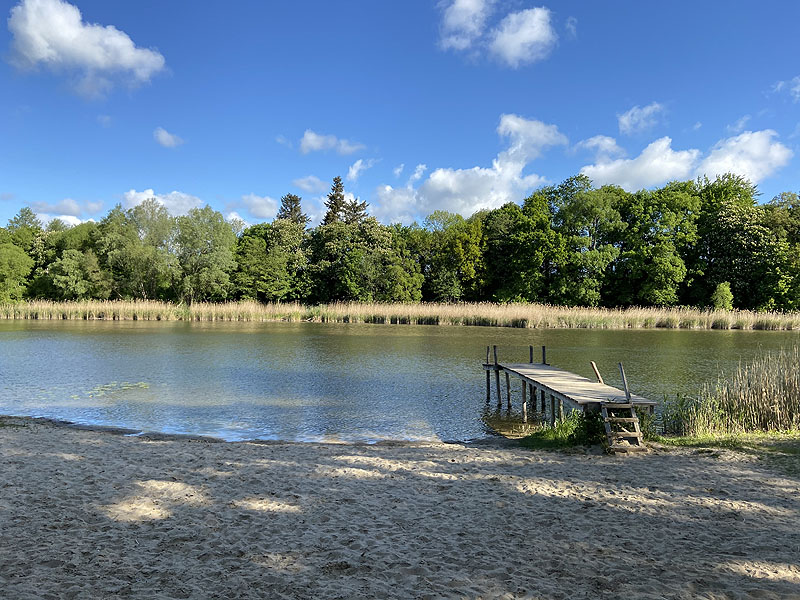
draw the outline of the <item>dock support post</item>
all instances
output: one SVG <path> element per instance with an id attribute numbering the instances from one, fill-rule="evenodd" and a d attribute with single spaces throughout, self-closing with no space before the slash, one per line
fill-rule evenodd
<path id="1" fill-rule="evenodd" d="M 544 345 L 542 345 L 542 363 L 543 365 L 547 365 L 548 364 L 546 360 L 546 346 Z"/>
<path id="2" fill-rule="evenodd" d="M 529 361 L 532 365 L 534 361 L 533 358 L 533 347 L 531 344 L 529 347 Z"/>
<path id="3" fill-rule="evenodd" d="M 524 379 L 522 382 L 522 407 L 523 423 L 527 423 L 527 383 Z"/>
<path id="4" fill-rule="evenodd" d="M 541 408 L 542 418 L 544 421 L 546 417 L 546 396 L 543 387 L 540 391 Z"/>
<path id="5" fill-rule="evenodd" d="M 631 403 L 631 395 L 629 390 L 627 381 L 624 369 L 622 362 L 618 363 L 622 379 L 623 387 L 626 396 L 627 402 Z"/>
<path id="6" fill-rule="evenodd" d="M 559 398 L 558 401 L 558 419 L 560 422 L 564 420 L 564 414 L 563 399 Z"/>
<path id="7" fill-rule="evenodd" d="M 550 398 L 550 424 L 551 426 L 555 426 L 555 398 L 551 393 Z"/>
<path id="8" fill-rule="evenodd" d="M 486 372 L 486 400 L 487 404 L 490 400 L 491 390 L 491 376 L 490 371 L 487 367 Z M 488 368 L 490 358 L 490 348 L 491 347 L 487 346 L 486 351 L 486 364 Z"/>
<path id="9" fill-rule="evenodd" d="M 507 408 L 510 412 L 511 408 L 511 394 L 510 377 L 508 371 L 505 371 L 506 386 L 507 394 Z"/>
<path id="10" fill-rule="evenodd" d="M 495 378 L 498 408 L 500 407 L 502 401 L 500 383 L 500 373 L 498 363 L 497 351 L 497 347 L 495 344 L 493 347 L 494 358 Z"/>

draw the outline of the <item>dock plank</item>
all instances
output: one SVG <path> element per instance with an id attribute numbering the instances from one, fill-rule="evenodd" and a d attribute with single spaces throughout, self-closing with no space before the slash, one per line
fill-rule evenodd
<path id="1" fill-rule="evenodd" d="M 532 363 L 500 363 L 496 367 L 545 389 L 550 393 L 554 393 L 580 406 L 602 402 L 627 402 L 625 392 L 606 384 L 602 384 L 562 369 L 548 365 Z M 650 407 L 657 403 L 640 396 L 631 394 L 631 403 L 637 406 Z"/>

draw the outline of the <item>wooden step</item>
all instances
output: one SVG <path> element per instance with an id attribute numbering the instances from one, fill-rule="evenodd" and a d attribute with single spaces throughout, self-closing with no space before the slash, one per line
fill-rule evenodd
<path id="1" fill-rule="evenodd" d="M 628 423 L 639 422 L 638 417 L 605 417 L 605 422 L 614 423 Z"/>
<path id="2" fill-rule="evenodd" d="M 613 437 L 620 438 L 633 438 L 642 439 L 644 435 L 640 432 L 618 432 L 612 431 L 611 434 Z"/>
<path id="3" fill-rule="evenodd" d="M 632 403 L 623 403 L 609 402 L 605 404 L 606 408 L 615 410 L 618 409 L 631 409 L 637 406 Z"/>
<path id="4" fill-rule="evenodd" d="M 614 451 L 629 452 L 643 451 L 647 451 L 647 447 L 642 445 L 621 445 L 613 444 L 609 445 L 609 449 Z"/>

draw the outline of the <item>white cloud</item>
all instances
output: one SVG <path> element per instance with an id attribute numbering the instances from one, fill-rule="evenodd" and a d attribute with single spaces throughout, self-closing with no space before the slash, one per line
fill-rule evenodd
<path id="1" fill-rule="evenodd" d="M 788 92 L 794 103 L 800 101 L 800 76 L 796 76 L 790 80 L 784 81 L 779 81 L 773 85 L 772 91 L 776 93 L 785 91 Z"/>
<path id="2" fill-rule="evenodd" d="M 664 137 L 649 144 L 637 157 L 630 159 L 598 159 L 595 164 L 584 166 L 580 171 L 592 179 L 597 185 L 616 184 L 629 191 L 660 185 L 672 180 L 684 180 L 703 175 L 712 178 L 730 172 L 746 177 L 754 183 L 758 183 L 787 164 L 794 154 L 790 149 L 775 140 L 777 133 L 771 129 L 754 132 L 745 132 L 736 136 L 720 140 L 703 159 L 701 150 L 693 149 L 676 151 L 671 148 L 672 138 Z"/>
<path id="3" fill-rule="evenodd" d="M 709 155 L 702 161 L 697 170 L 697 175 L 706 175 L 710 178 L 729 172 L 741 175 L 756 183 L 771 175 L 776 171 L 787 164 L 793 155 L 792 150 L 774 139 L 778 134 L 773 130 L 769 129 L 755 132 L 747 131 L 736 136 L 721 140 L 713 147 Z"/>
<path id="4" fill-rule="evenodd" d="M 37 212 L 36 215 L 45 227 L 53 220 L 58 219 L 62 221 L 71 227 L 73 227 L 82 223 L 90 221 L 94 221 L 94 219 L 83 220 L 73 215 L 65 214 L 64 215 L 44 213 Z"/>
<path id="5" fill-rule="evenodd" d="M 112 123 L 112 117 L 108 115 L 98 115 L 97 117 L 97 121 L 102 127 L 106 128 L 110 127 Z"/>
<path id="6" fill-rule="evenodd" d="M 104 203 L 90 201 L 82 204 L 71 198 L 67 198 L 55 203 L 37 202 L 31 203 L 31 208 L 38 213 L 54 215 L 69 216 L 77 218 L 85 214 L 92 214 L 97 212 L 102 209 Z"/>
<path id="7" fill-rule="evenodd" d="M 644 107 L 635 106 L 626 112 L 618 115 L 618 119 L 619 129 L 622 134 L 630 135 L 645 131 L 655 126 L 658 121 L 659 115 L 663 113 L 664 107 L 656 101 Z"/>
<path id="8" fill-rule="evenodd" d="M 393 169 L 393 173 L 396 178 L 400 177 L 405 167 L 405 165 L 406 164 L 402 163 Z"/>
<path id="9" fill-rule="evenodd" d="M 498 134 L 509 139 L 509 146 L 494 159 L 491 167 L 475 167 L 466 169 L 436 168 L 419 187 L 414 189 L 413 184 L 425 172 L 425 165 L 418 165 L 406 188 L 396 188 L 386 185 L 377 188 L 373 214 L 384 220 L 410 222 L 416 218 L 440 209 L 468 216 L 481 209 L 496 208 L 509 201 L 520 201 L 526 193 L 546 181 L 543 177 L 533 174 L 525 174 L 524 170 L 528 163 L 538 157 L 546 147 L 567 144 L 567 139 L 555 126 L 509 114 L 503 114 L 497 129 Z"/>
<path id="10" fill-rule="evenodd" d="M 324 191 L 328 188 L 328 184 L 317 177 L 312 175 L 301 178 L 292 180 L 293 185 L 308 193 L 316 193 Z"/>
<path id="11" fill-rule="evenodd" d="M 577 38 L 577 25 L 578 21 L 576 17 L 571 16 L 567 18 L 565 24 L 565 28 L 569 36 L 573 39 Z"/>
<path id="12" fill-rule="evenodd" d="M 372 167 L 376 163 L 375 159 L 369 159 L 365 162 L 363 159 L 359 159 L 351 165 L 346 176 L 346 180 L 356 182 L 361 174 L 366 170 Z"/>
<path id="13" fill-rule="evenodd" d="M 427 165 L 423 164 L 418 164 L 415 168 L 414 172 L 410 177 L 407 185 L 410 186 L 417 181 L 421 179 L 427 169 Z"/>
<path id="14" fill-rule="evenodd" d="M 579 142 L 575 145 L 575 150 L 586 150 L 595 153 L 595 160 L 599 162 L 606 162 L 612 159 L 624 156 L 626 154 L 625 150 L 618 145 L 615 139 L 609 136 L 598 135 Z"/>
<path id="15" fill-rule="evenodd" d="M 242 202 L 249 213 L 255 217 L 263 219 L 271 219 L 275 217 L 278 211 L 279 203 L 274 199 L 268 196 L 261 196 L 252 193 L 242 196 Z"/>
<path id="16" fill-rule="evenodd" d="M 489 44 L 489 51 L 511 67 L 514 68 L 546 58 L 557 42 L 558 37 L 550 22 L 550 10 L 544 7 L 539 7 L 508 14 L 491 34 L 491 40 Z"/>
<path id="17" fill-rule="evenodd" d="M 692 129 L 695 131 L 699 130 L 703 125 L 702 122 L 698 121 L 693 125 Z"/>
<path id="18" fill-rule="evenodd" d="M 164 57 L 156 50 L 137 47 L 127 34 L 110 25 L 106 26 L 84 23 L 79 8 L 62 0 L 23 0 L 11 10 L 7 25 L 13 37 L 11 62 L 20 69 L 30 69 L 42 64 L 53 70 L 77 74 L 76 89 L 83 94 L 92 97 L 100 96 L 112 89 L 115 79 L 133 85 L 147 82 L 166 66 Z"/>
<path id="19" fill-rule="evenodd" d="M 440 29 L 440 47 L 446 50 L 450 49 L 458 51 L 468 50 L 483 34 L 487 19 L 491 14 L 494 4 L 494 0 L 453 0 L 447 7 L 444 12 Z"/>
<path id="20" fill-rule="evenodd" d="M 174 148 L 184 143 L 184 140 L 178 136 L 170 133 L 161 127 L 157 127 L 153 133 L 154 139 L 162 146 L 168 148 Z"/>
<path id="21" fill-rule="evenodd" d="M 727 125 L 726 128 L 729 132 L 734 133 L 738 133 L 742 132 L 745 128 L 748 122 L 751 118 L 751 115 L 747 114 L 739 118 L 735 123 Z"/>
<path id="22" fill-rule="evenodd" d="M 203 201 L 198 197 L 178 191 L 173 191 L 167 194 L 156 194 L 153 189 L 146 189 L 140 192 L 132 189 L 123 194 L 123 205 L 127 208 L 131 208 L 139 204 L 145 200 L 152 198 L 167 208 L 170 214 L 175 215 L 185 215 L 189 210 L 203 206 Z"/>
<path id="23" fill-rule="evenodd" d="M 596 185 L 615 184 L 629 191 L 633 191 L 662 184 L 672 180 L 687 179 L 691 176 L 694 167 L 700 155 L 700 150 L 674 151 L 671 147 L 672 140 L 667 136 L 650 143 L 637 158 L 600 161 L 596 164 L 584 166 L 580 172 L 590 177 Z"/>
<path id="24" fill-rule="evenodd" d="M 334 135 L 329 135 L 319 134 L 309 129 L 307 129 L 300 141 L 300 150 L 304 154 L 315 151 L 335 150 L 338 154 L 345 155 L 352 154 L 366 147 L 362 144 L 350 141 L 345 139 L 341 139 Z"/>
<path id="25" fill-rule="evenodd" d="M 278 135 L 275 137 L 275 141 L 280 144 L 290 148 L 294 148 L 292 142 L 282 135 Z"/>

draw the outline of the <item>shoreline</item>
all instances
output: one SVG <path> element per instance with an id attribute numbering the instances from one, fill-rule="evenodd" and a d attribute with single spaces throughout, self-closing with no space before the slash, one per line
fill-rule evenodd
<path id="1" fill-rule="evenodd" d="M 0 486 L 0 512 L 4 521 L 4 544 L 0 545 L 0 590 L 13 598 L 310 598 L 619 598 L 783 598 L 800 596 L 800 533 L 795 524 L 800 510 L 800 479 L 775 474 L 744 453 L 657 448 L 646 455 L 616 456 L 537 451 L 434 442 L 390 445 L 298 443 L 210 443 L 194 439 L 155 440 L 21 419 L 0 429 L 3 482 Z"/>

